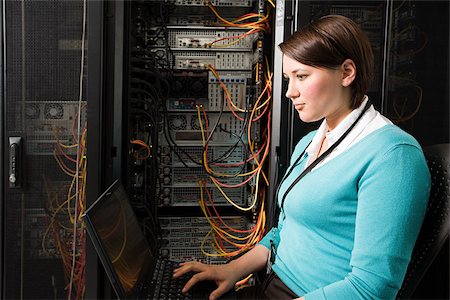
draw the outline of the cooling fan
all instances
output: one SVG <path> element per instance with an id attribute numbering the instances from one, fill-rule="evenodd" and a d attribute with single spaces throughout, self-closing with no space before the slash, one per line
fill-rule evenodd
<path id="1" fill-rule="evenodd" d="M 62 119 L 64 115 L 64 110 L 63 106 L 64 105 L 52 103 L 54 104 L 46 104 L 44 108 L 44 115 L 45 119 Z"/>
<path id="2" fill-rule="evenodd" d="M 173 115 L 169 116 L 169 125 L 171 129 L 176 130 L 185 130 L 187 125 L 187 121 L 186 116 L 182 115 Z"/>

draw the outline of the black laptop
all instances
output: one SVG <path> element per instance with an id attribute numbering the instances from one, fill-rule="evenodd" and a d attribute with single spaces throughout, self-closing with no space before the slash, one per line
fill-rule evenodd
<path id="1" fill-rule="evenodd" d="M 87 230 L 108 277 L 119 299 L 208 299 L 210 293 L 216 288 L 214 282 L 204 282 L 195 286 L 189 294 L 183 294 L 181 290 L 188 278 L 172 279 L 173 270 L 179 263 L 160 258 L 149 249 L 157 249 L 150 246 L 141 229 L 130 203 L 129 198 L 122 184 L 117 180 L 89 207 L 83 215 Z M 234 298 L 232 294 L 226 297 Z"/>

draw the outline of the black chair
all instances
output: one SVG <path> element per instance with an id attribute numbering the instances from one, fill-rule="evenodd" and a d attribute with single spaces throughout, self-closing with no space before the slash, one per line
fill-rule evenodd
<path id="1" fill-rule="evenodd" d="M 450 192 L 449 188 L 450 182 L 450 165 L 449 152 L 450 144 L 440 144 L 424 148 L 424 152 L 431 175 L 432 184 L 429 201 L 423 224 L 413 251 L 411 260 L 409 264 L 403 284 L 397 295 L 397 298 L 404 299 L 410 299 L 428 269 L 445 244 L 448 243 L 449 233 L 449 204 Z"/>

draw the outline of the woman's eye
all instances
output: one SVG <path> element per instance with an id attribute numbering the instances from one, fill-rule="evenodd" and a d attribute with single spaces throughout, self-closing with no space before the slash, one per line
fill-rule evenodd
<path id="1" fill-rule="evenodd" d="M 307 76 L 308 75 L 297 75 L 297 78 L 301 80 L 305 79 Z"/>

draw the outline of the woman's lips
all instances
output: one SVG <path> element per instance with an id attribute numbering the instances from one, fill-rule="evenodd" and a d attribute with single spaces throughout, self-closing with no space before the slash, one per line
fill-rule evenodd
<path id="1" fill-rule="evenodd" d="M 305 103 L 294 103 L 294 106 L 296 110 L 301 109 L 304 107 Z"/>

